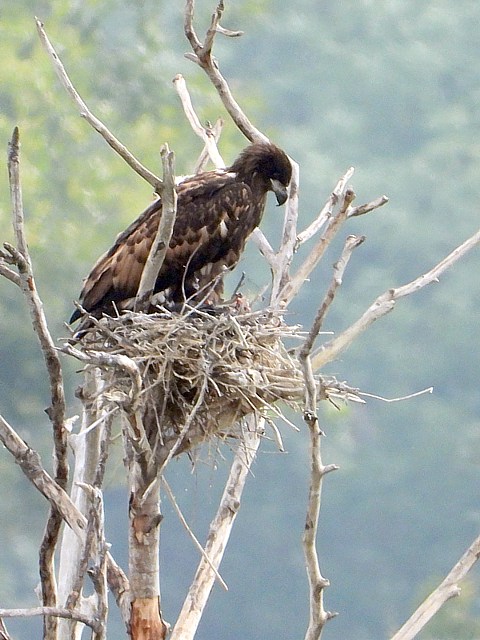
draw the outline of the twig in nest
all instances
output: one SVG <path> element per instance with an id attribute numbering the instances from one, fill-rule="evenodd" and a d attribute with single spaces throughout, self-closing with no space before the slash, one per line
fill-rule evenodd
<path id="1" fill-rule="evenodd" d="M 90 328 L 75 348 L 67 344 L 64 350 L 92 366 L 100 366 L 106 391 L 103 395 L 107 412 L 120 405 L 126 411 L 129 425 L 144 426 L 145 434 L 137 434 L 137 442 L 149 441 L 144 455 L 155 457 L 157 469 L 163 469 L 171 458 L 212 438 L 240 437 L 238 422 L 252 413 L 262 415 L 272 411 L 290 424 L 276 404 L 282 402 L 296 410 L 304 397 L 304 378 L 300 364 L 284 343 L 305 338 L 299 326 L 289 326 L 283 321 L 279 312 L 268 310 L 235 314 L 223 307 L 216 315 L 192 309 L 186 316 L 167 312 L 147 315 L 127 311 L 117 318 L 104 317 Z M 313 376 L 313 384 L 319 392 L 319 399 L 333 398 L 360 401 L 356 390 L 334 380 Z M 139 421 L 132 413 L 132 403 L 140 413 Z"/>
<path id="2" fill-rule="evenodd" d="M 386 398 L 378 395 L 365 392 L 359 392 L 359 396 L 380 400 L 386 403 L 390 403 L 399 402 L 411 399 L 422 395 L 429 394 L 433 393 L 433 387 L 429 387 L 420 391 L 411 393 L 404 396 L 392 398 Z"/>
<path id="3" fill-rule="evenodd" d="M 123 354 L 107 353 L 93 350 L 85 351 L 67 343 L 62 348 L 63 352 L 89 364 L 101 367 L 110 367 L 119 368 L 128 373 L 132 382 L 131 391 L 128 397 L 130 403 L 127 410 L 134 412 L 139 401 L 142 388 L 142 380 L 139 369 L 135 362 L 130 358 Z"/>
<path id="4" fill-rule="evenodd" d="M 205 376 L 202 381 L 197 397 L 187 416 L 182 428 L 175 441 L 171 447 L 158 472 L 161 473 L 171 459 L 180 448 L 183 443 L 184 439 L 197 415 L 198 412 L 204 401 L 205 395 L 207 388 L 207 377 Z"/>

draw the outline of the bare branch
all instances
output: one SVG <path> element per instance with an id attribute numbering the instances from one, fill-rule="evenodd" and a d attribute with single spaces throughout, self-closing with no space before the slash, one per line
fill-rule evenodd
<path id="1" fill-rule="evenodd" d="M 68 495 L 52 478 L 42 467 L 40 456 L 24 442 L 2 416 L 0 416 L 0 440 L 8 451 L 12 454 L 26 476 L 40 492 L 61 514 L 63 519 L 82 541 L 85 541 L 87 521 L 84 515 L 77 509 Z M 109 553 L 107 557 L 108 567 L 108 576 L 109 584 L 118 602 L 122 602 L 128 593 L 129 589 L 127 578 L 121 569 L 115 562 Z"/>
<path id="2" fill-rule="evenodd" d="M 107 556 L 109 545 L 105 540 L 104 515 L 104 509 L 102 491 L 97 487 L 91 487 L 91 498 L 92 502 L 91 507 L 90 514 L 95 530 L 96 547 L 95 550 L 95 563 L 90 572 L 90 576 L 97 596 L 97 615 L 99 627 L 94 640 L 105 640 L 107 628 L 106 624 L 108 612 L 108 597 Z"/>
<path id="3" fill-rule="evenodd" d="M 202 46 L 200 41 L 197 36 L 195 30 L 193 26 L 194 10 L 194 0 L 187 0 L 184 13 L 184 31 L 187 38 L 195 54 L 200 51 Z"/>
<path id="4" fill-rule="evenodd" d="M 290 280 L 289 270 L 296 248 L 298 209 L 299 165 L 291 158 L 289 158 L 292 168 L 292 175 L 289 187 L 289 196 L 285 206 L 285 213 L 281 244 L 278 252 L 276 255 L 275 266 L 272 273 L 272 282 L 271 305 L 276 307 L 284 302 L 282 293 L 285 287 Z"/>
<path id="5" fill-rule="evenodd" d="M 315 220 L 302 232 L 297 237 L 297 247 L 303 244 L 320 231 L 327 221 L 331 219 L 333 215 L 333 210 L 335 206 L 343 196 L 349 181 L 354 173 L 354 169 L 352 166 L 338 181 L 329 198 Z"/>
<path id="6" fill-rule="evenodd" d="M 299 353 L 299 361 L 302 367 L 305 383 L 305 400 L 304 419 L 309 428 L 310 438 L 310 486 L 306 520 L 303 538 L 303 544 L 309 587 L 310 616 L 305 640 L 319 640 L 325 623 L 337 614 L 324 610 L 324 589 L 329 586 L 329 582 L 321 573 L 316 546 L 323 480 L 326 474 L 339 468 L 334 464 L 324 465 L 322 461 L 321 448 L 321 438 L 323 434 L 319 427 L 317 413 L 317 400 L 318 388 L 314 377 L 311 356 L 311 352 L 327 312 L 343 279 L 343 275 L 353 250 L 364 241 L 364 237 L 349 236 L 346 241 L 340 258 L 334 266 L 333 279 L 320 306 L 308 335 Z"/>
<path id="7" fill-rule="evenodd" d="M 12 640 L 11 638 L 2 619 L 0 617 L 0 640 Z"/>
<path id="8" fill-rule="evenodd" d="M 45 606 L 57 606 L 57 584 L 55 574 L 55 553 L 60 531 L 60 527 L 63 521 L 57 509 L 51 506 L 39 553 L 39 568 L 42 596 L 42 601 Z M 45 640 L 55 640 L 57 637 L 57 617 L 45 617 L 43 621 L 44 627 L 44 635 Z"/>
<path id="9" fill-rule="evenodd" d="M 11 281 L 14 284 L 21 288 L 22 284 L 22 281 L 20 277 L 16 272 L 11 269 L 4 263 L 2 258 L 0 256 L 0 275 Z"/>
<path id="10" fill-rule="evenodd" d="M 325 252 L 348 215 L 348 209 L 356 195 L 351 189 L 347 189 L 343 195 L 343 199 L 340 209 L 332 218 L 328 227 L 304 262 L 298 269 L 290 281 L 286 285 L 280 295 L 282 301 L 287 304 L 293 299 L 323 256 Z"/>
<path id="11" fill-rule="evenodd" d="M 218 24 L 216 28 L 216 31 L 221 34 L 228 37 L 239 37 L 245 34 L 242 30 L 240 30 L 232 31 L 225 28 Z"/>
<path id="12" fill-rule="evenodd" d="M 385 315 L 393 309 L 397 300 L 415 292 L 427 285 L 438 281 L 440 275 L 448 269 L 473 248 L 480 243 L 480 230 L 455 249 L 440 262 L 430 270 L 407 284 L 386 291 L 377 298 L 357 321 L 335 338 L 320 347 L 312 356 L 312 365 L 314 370 L 319 370 L 326 364 L 337 358 L 349 345 L 377 319 Z"/>
<path id="13" fill-rule="evenodd" d="M 322 432 L 318 425 L 318 420 L 315 414 L 305 413 L 305 419 L 309 427 L 310 435 L 310 484 L 307 513 L 303 538 L 303 544 L 309 587 L 310 618 L 308 627 L 305 636 L 305 640 L 319 640 L 325 623 L 336 614 L 325 610 L 323 600 L 324 589 L 330 585 L 329 581 L 321 573 L 316 547 L 323 480 L 323 476 L 332 471 L 339 468 L 335 465 L 323 466 L 321 454 L 321 442 Z"/>
<path id="14" fill-rule="evenodd" d="M 219 23 L 223 13 L 224 9 L 224 5 L 223 0 L 219 0 L 217 7 L 215 11 L 212 16 L 210 27 L 207 31 L 204 41 L 202 49 L 202 54 L 205 56 L 211 56 L 212 49 L 214 41 L 216 34 L 219 30 Z"/>
<path id="15" fill-rule="evenodd" d="M 55 71 L 62 85 L 66 90 L 78 108 L 82 117 L 96 130 L 109 145 L 132 169 L 152 186 L 157 193 L 161 193 L 162 181 L 158 177 L 140 163 L 131 153 L 109 130 L 89 109 L 75 88 L 67 74 L 63 64 L 48 37 L 43 24 L 37 17 L 35 20 L 40 40 L 45 50 L 51 59 Z"/>
<path id="16" fill-rule="evenodd" d="M 47 412 L 53 427 L 55 468 L 55 481 L 61 489 L 66 489 L 68 478 L 67 437 L 65 426 L 65 399 L 61 364 L 52 338 L 48 328 L 42 302 L 37 291 L 25 231 L 23 204 L 20 176 L 19 139 L 19 129 L 15 127 L 9 146 L 8 155 L 8 168 L 13 218 L 13 227 L 17 245 L 16 249 L 6 244 L 4 246 L 16 261 L 19 272 L 21 288 L 27 301 L 34 329 L 38 337 L 47 370 L 50 386 L 51 404 Z M 57 591 L 54 570 L 54 558 L 62 521 L 61 515 L 53 504 L 50 510 L 40 550 L 39 562 L 43 604 L 53 606 L 57 603 Z M 56 638 L 56 619 L 44 619 L 44 637 L 48 640 Z"/>
<path id="17" fill-rule="evenodd" d="M 329 308 L 333 301 L 338 287 L 341 286 L 344 272 L 354 249 L 364 241 L 364 237 L 349 236 L 346 241 L 340 258 L 334 266 L 334 272 L 332 281 L 318 310 L 311 328 L 299 352 L 299 361 L 302 367 L 305 383 L 305 402 L 304 417 L 310 428 L 313 439 L 316 428 L 317 419 L 316 415 L 317 405 L 317 385 L 314 378 L 311 357 L 311 352 L 321 329 L 324 320 Z"/>
<path id="18" fill-rule="evenodd" d="M 318 336 L 324 321 L 326 315 L 334 299 L 337 289 L 341 286 L 344 272 L 347 266 L 353 251 L 364 242 L 365 238 L 364 236 L 357 237 L 352 235 L 347 237 L 340 259 L 335 264 L 333 278 L 325 296 L 318 310 L 308 336 L 300 352 L 300 357 L 305 358 L 310 354 L 315 341 Z"/>
<path id="19" fill-rule="evenodd" d="M 184 31 L 194 53 L 184 55 L 189 59 L 193 61 L 203 69 L 213 84 L 227 111 L 236 125 L 249 141 L 267 142 L 268 138 L 252 124 L 234 98 L 227 82 L 220 72 L 216 61 L 212 58 L 211 53 L 215 34 L 220 31 L 219 24 L 223 11 L 223 2 L 219 2 L 203 44 L 200 42 L 193 26 L 194 6 L 194 0 L 187 0 L 185 10 Z"/>
<path id="20" fill-rule="evenodd" d="M 78 603 L 80 599 L 84 580 L 87 570 L 92 580 L 97 597 L 95 617 L 97 624 L 95 640 L 100 640 L 105 637 L 106 625 L 106 620 L 108 609 L 106 581 L 106 555 L 107 547 L 104 534 L 104 516 L 103 499 L 100 489 L 84 483 L 78 483 L 80 487 L 87 495 L 90 503 L 86 536 L 86 542 L 79 563 L 76 579 L 69 594 L 66 605 L 68 610 L 78 610 Z"/>
<path id="21" fill-rule="evenodd" d="M 389 202 L 389 198 L 384 195 L 366 204 L 355 207 L 351 207 L 348 212 L 348 218 L 355 217 L 368 213 L 381 207 Z"/>
<path id="22" fill-rule="evenodd" d="M 277 261 L 276 260 L 276 255 L 270 243 L 260 228 L 256 227 L 253 231 L 250 237 L 252 241 L 256 244 L 259 250 L 262 254 L 268 263 L 271 268 L 276 268 Z"/>
<path id="23" fill-rule="evenodd" d="M 76 574 L 70 592 L 66 601 L 66 609 L 73 610 L 78 607 L 78 603 L 81 597 L 82 590 L 88 566 L 94 551 L 95 535 L 95 515 L 90 507 L 88 513 L 85 543 L 78 558 L 76 558 Z M 91 492 L 92 486 L 77 481 L 76 485 L 86 493 L 88 499 L 91 501 L 93 497 Z"/>
<path id="24" fill-rule="evenodd" d="M 34 608 L 0 609 L 0 618 L 23 618 L 39 616 L 53 616 L 77 621 L 89 626 L 92 630 L 97 631 L 98 629 L 98 622 L 91 619 L 91 617 L 82 613 L 77 610 L 72 610 L 64 608 L 54 607 L 36 607 Z"/>
<path id="25" fill-rule="evenodd" d="M 216 516 L 211 522 L 205 550 L 206 555 L 215 568 L 219 568 L 240 504 L 240 500 L 250 467 L 254 459 L 261 439 L 260 432 L 260 426 L 253 419 L 248 421 L 245 433 L 244 441 L 237 450 Z M 202 557 L 193 581 L 169 640 L 193 640 L 211 590 L 215 581 L 215 573 L 209 563 Z"/>
<path id="26" fill-rule="evenodd" d="M 221 586 L 228 592 L 228 587 L 218 571 L 206 554 L 203 548 L 187 522 L 176 500 L 173 492 L 165 477 L 162 477 L 162 484 L 173 507 L 177 515 L 195 546 L 200 552 L 215 573 L 216 578 Z"/>
<path id="27" fill-rule="evenodd" d="M 216 140 L 211 130 L 202 126 L 192 104 L 185 80 L 181 74 L 177 74 L 173 80 L 173 83 L 182 103 L 183 110 L 194 132 L 204 141 L 208 154 L 216 169 L 221 169 L 225 168 L 225 164 L 216 146 Z"/>
<path id="28" fill-rule="evenodd" d="M 441 608 L 449 599 L 459 595 L 461 590 L 459 584 L 465 577 L 478 560 L 480 556 L 480 535 L 471 545 L 441 583 L 426 599 L 403 626 L 392 636 L 391 640 L 412 640 L 425 626 L 428 622 Z"/>
<path id="29" fill-rule="evenodd" d="M 132 389 L 128 411 L 134 411 L 138 403 L 142 387 L 142 381 L 139 369 L 135 362 L 130 358 L 122 354 L 114 354 L 90 350 L 87 353 L 75 348 L 72 344 L 67 344 L 62 347 L 61 351 L 76 358 L 81 361 L 101 367 L 114 367 L 123 369 L 128 373 L 132 381 Z"/>
<path id="30" fill-rule="evenodd" d="M 198 159 L 194 168 L 194 173 L 198 174 L 204 171 L 206 165 L 210 159 L 209 148 L 211 145 L 210 139 L 207 146 L 206 143 Z M 215 144 L 218 143 L 221 133 L 223 128 L 224 122 L 222 118 L 218 118 L 213 126 L 208 126 L 206 130 L 209 137 L 213 137 Z"/>
<path id="31" fill-rule="evenodd" d="M 323 433 L 319 427 L 316 411 L 317 399 L 317 389 L 314 379 L 310 356 L 310 350 L 313 343 L 312 337 L 315 333 L 315 326 L 311 331 L 299 356 L 304 373 L 305 383 L 305 403 L 304 418 L 309 428 L 310 438 L 310 483 L 308 503 L 303 540 L 303 545 L 309 588 L 309 623 L 304 640 L 319 640 L 325 623 L 336 614 L 324 610 L 324 590 L 330 583 L 321 573 L 316 546 L 323 480 L 323 476 L 339 467 L 332 464 L 327 466 L 323 465 L 321 453 L 321 438 Z"/>
<path id="32" fill-rule="evenodd" d="M 148 307 L 157 277 L 163 264 L 173 231 L 176 217 L 176 211 L 177 195 L 175 187 L 175 180 L 174 153 L 170 151 L 166 142 L 162 148 L 161 153 L 163 168 L 162 213 L 155 238 L 152 244 L 147 261 L 143 270 L 142 275 L 135 302 L 135 310 L 141 310 L 144 305 Z"/>
<path id="33" fill-rule="evenodd" d="M 339 468 L 336 464 L 323 465 L 321 453 L 321 438 L 323 433 L 319 427 L 316 412 L 316 393 L 309 353 L 302 355 L 301 361 L 304 369 L 306 388 L 306 398 L 304 418 L 309 428 L 310 438 L 310 483 L 307 512 L 303 538 L 303 545 L 309 588 L 309 624 L 305 636 L 305 640 L 319 640 L 325 623 L 337 614 L 324 610 L 324 590 L 331 584 L 321 573 L 316 547 L 323 481 L 324 475 Z"/>
<path id="34" fill-rule="evenodd" d="M 66 435 L 64 427 L 65 417 L 65 400 L 61 365 L 54 342 L 48 329 L 42 302 L 38 294 L 33 274 L 32 264 L 25 233 L 22 193 L 21 189 L 19 163 L 19 132 L 16 126 L 9 144 L 8 164 L 13 217 L 13 224 L 17 245 L 17 250 L 5 243 L 5 248 L 16 258 L 22 284 L 22 289 L 27 300 L 34 328 L 39 340 L 49 377 L 51 396 L 51 405 L 47 412 L 52 423 L 54 431 L 56 462 L 56 479 L 62 486 L 66 486 L 68 475 L 68 465 L 66 457 Z"/>
<path id="35" fill-rule="evenodd" d="M 4 445 L 12 454 L 24 473 L 35 486 L 61 513 L 63 518 L 81 539 L 83 539 L 86 522 L 83 516 L 75 508 L 69 497 L 42 467 L 39 455 L 24 442 L 2 416 L 0 416 L 0 439 Z"/>

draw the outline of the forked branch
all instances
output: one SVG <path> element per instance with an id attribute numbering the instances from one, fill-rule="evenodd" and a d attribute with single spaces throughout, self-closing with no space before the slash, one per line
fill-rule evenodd
<path id="1" fill-rule="evenodd" d="M 312 366 L 315 371 L 319 370 L 325 365 L 335 359 L 362 333 L 376 320 L 390 312 L 394 307 L 397 301 L 401 298 L 416 292 L 427 285 L 437 281 L 442 274 L 472 249 L 480 243 L 480 230 L 455 249 L 430 270 L 407 284 L 387 290 L 376 299 L 368 308 L 361 317 L 348 328 L 330 341 L 323 345 L 312 354 Z"/>
<path id="2" fill-rule="evenodd" d="M 42 302 L 37 291 L 25 230 L 22 193 L 20 175 L 20 152 L 19 130 L 15 126 L 8 150 L 8 168 L 13 219 L 13 226 L 17 246 L 4 245 L 18 271 L 18 284 L 23 292 L 28 305 L 34 329 L 39 341 L 44 359 L 50 385 L 51 403 L 46 412 L 52 424 L 54 445 L 54 465 L 55 481 L 61 489 L 66 489 L 68 480 L 67 437 L 65 426 L 65 413 L 66 409 L 62 369 L 58 354 L 47 324 Z M 40 548 L 40 574 L 43 605 L 54 607 L 57 603 L 57 588 L 54 567 L 54 558 L 62 521 L 59 511 L 52 505 L 50 509 L 42 542 Z M 47 640 L 54 639 L 56 635 L 56 618 L 47 618 L 44 624 L 44 635 Z"/>
<path id="3" fill-rule="evenodd" d="M 190 125 L 195 133 L 204 141 L 206 152 L 217 170 L 225 168 L 225 164 L 218 150 L 216 143 L 218 136 L 216 135 L 215 128 L 205 127 L 201 124 L 200 120 L 194 109 L 184 78 L 181 74 L 177 74 L 173 80 L 174 86 L 180 98 L 184 112 Z"/>
<path id="4" fill-rule="evenodd" d="M 66 436 L 64 427 L 66 411 L 62 370 L 56 347 L 48 328 L 42 302 L 38 294 L 34 278 L 32 263 L 28 248 L 25 231 L 22 194 L 20 178 L 19 144 L 19 130 L 15 127 L 9 146 L 8 165 L 13 217 L 13 225 L 17 246 L 5 245 L 18 269 L 18 278 L 13 279 L 20 283 L 29 307 L 32 322 L 40 343 L 46 366 L 50 384 L 51 404 L 47 412 L 53 426 L 55 443 L 56 463 L 56 479 L 62 486 L 66 485 L 68 474 L 68 465 L 66 457 Z"/>
<path id="5" fill-rule="evenodd" d="M 310 436 L 310 484 L 307 514 L 303 539 L 303 545 L 310 590 L 310 615 L 305 640 L 319 640 L 326 622 L 337 614 L 325 610 L 324 603 L 324 589 L 329 586 L 329 582 L 321 573 L 316 547 L 323 481 L 324 475 L 338 468 L 336 464 L 324 465 L 322 461 L 321 448 L 321 438 L 323 434 L 318 424 L 317 409 L 317 385 L 314 378 L 311 360 L 311 352 L 328 310 L 334 299 L 337 289 L 341 285 L 344 273 L 347 266 L 353 250 L 363 242 L 363 237 L 348 236 L 340 258 L 334 266 L 334 272 L 332 281 L 318 310 L 315 319 L 302 347 L 299 352 L 299 360 L 303 369 L 305 384 L 305 399 L 304 418 L 309 428 Z"/>
<path id="6" fill-rule="evenodd" d="M 26 444 L 4 418 L 0 415 L 0 440 L 8 451 L 12 454 L 26 476 L 50 503 L 52 507 L 60 512 L 63 519 L 76 534 L 83 543 L 86 537 L 87 519 L 76 507 L 68 495 L 43 468 L 39 455 Z M 117 601 L 121 606 L 128 596 L 129 588 L 128 581 L 124 573 L 108 552 L 107 557 L 107 565 L 109 585 Z"/>
<path id="7" fill-rule="evenodd" d="M 333 216 L 333 212 L 334 208 L 343 197 L 349 182 L 354 173 L 354 168 L 350 167 L 346 173 L 339 179 L 335 187 L 332 191 L 327 201 L 315 219 L 308 226 L 304 231 L 298 234 L 297 239 L 297 247 L 308 241 L 309 239 L 318 234 L 325 225 Z"/>
<path id="8" fill-rule="evenodd" d="M 342 200 L 338 211 L 333 215 L 327 228 L 303 263 L 285 286 L 280 295 L 282 301 L 286 306 L 297 294 L 314 269 L 320 261 L 344 222 L 347 218 L 349 208 L 355 197 L 355 193 L 352 189 L 347 187 L 342 196 Z"/>
<path id="9" fill-rule="evenodd" d="M 200 66 L 210 79 L 230 116 L 236 125 L 250 142 L 267 142 L 268 138 L 261 131 L 257 129 L 247 117 L 235 99 L 226 80 L 220 72 L 216 61 L 212 56 L 212 50 L 214 39 L 217 33 L 229 36 L 239 36 L 242 32 L 226 30 L 219 25 L 225 5 L 220 0 L 212 17 L 211 24 L 202 43 L 198 37 L 193 25 L 194 9 L 195 4 L 194 0 L 187 0 L 184 17 L 184 29 L 185 33 L 194 53 L 186 53 L 185 56 Z"/>

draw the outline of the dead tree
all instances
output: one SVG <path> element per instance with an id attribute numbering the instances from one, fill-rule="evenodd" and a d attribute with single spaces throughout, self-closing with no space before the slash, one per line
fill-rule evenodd
<path id="1" fill-rule="evenodd" d="M 282 436 L 271 415 L 282 416 L 282 405 L 302 412 L 310 434 L 310 487 L 303 544 L 310 595 L 310 618 L 305 635 L 306 640 L 317 640 L 332 613 L 324 607 L 324 590 L 330 583 L 321 573 L 316 544 L 323 478 L 337 466 L 323 463 L 321 455 L 321 431 L 317 415 L 318 402 L 366 402 L 360 390 L 321 374 L 323 366 L 336 358 L 373 322 L 393 309 L 398 300 L 439 279 L 443 272 L 480 242 L 480 230 L 425 274 L 378 297 L 350 327 L 327 342 L 319 342 L 322 325 L 340 287 L 352 253 L 365 239 L 348 234 L 310 331 L 285 323 L 285 312 L 333 240 L 351 217 L 367 214 L 388 202 L 385 196 L 355 207 L 355 195 L 349 185 L 353 168 L 341 177 L 313 222 L 299 232 L 299 166 L 292 160 L 293 174 L 280 245 L 276 250 L 259 229 L 253 238 L 272 273 L 267 305 L 257 310 L 227 308 L 216 316 L 193 307 L 180 314 L 163 310 L 149 316 L 139 310 L 151 294 L 176 217 L 173 154 L 164 146 L 162 180 L 140 163 L 90 111 L 73 86 L 41 23 L 37 21 L 39 35 L 60 79 L 84 117 L 133 170 L 150 183 L 163 198 L 164 216 L 138 291 L 136 311 L 125 312 L 117 317 L 91 318 L 92 328 L 77 343 L 66 342 L 62 351 L 85 364 L 84 382 L 79 396 L 84 406 L 82 424 L 77 434 L 68 435 L 61 366 L 39 299 L 25 236 L 19 166 L 19 136 L 16 128 L 10 143 L 8 159 L 16 246 L 5 243 L 0 256 L 0 273 L 23 291 L 44 353 L 52 397 L 49 411 L 55 448 L 55 477 L 51 477 L 43 468 L 39 457 L 4 419 L 0 417 L 0 438 L 35 487 L 49 500 L 51 508 L 40 552 L 41 608 L 0 610 L 0 637 L 9 638 L 2 617 L 43 615 L 45 639 L 80 637 L 86 625 L 97 640 L 107 636 L 107 588 L 112 591 L 120 608 L 127 631 L 134 640 L 165 638 L 169 629 L 161 614 L 159 566 L 160 491 L 170 499 L 202 556 L 178 620 L 170 626 L 172 640 L 192 640 L 215 580 L 224 585 L 218 569 L 238 510 L 247 474 L 266 429 L 271 431 L 281 450 Z M 204 547 L 194 538 L 163 475 L 173 457 L 194 453 L 206 441 L 236 441 L 236 454 Z M 103 528 L 102 485 L 113 425 L 121 425 L 130 493 L 129 514 L 129 569 L 125 573 L 110 555 Z M 234 98 L 211 53 L 217 33 L 231 38 L 242 34 L 219 25 L 225 7 L 219 2 L 203 41 L 198 37 L 193 24 L 194 1 L 186 0 L 184 31 L 193 51 L 186 55 L 206 73 L 236 126 L 250 142 L 268 139 L 253 125 Z M 477 540 L 419 612 L 395 636 L 395 640 L 412 638 L 443 603 L 458 592 L 458 583 L 479 556 Z M 216 167 L 225 166 L 216 145 L 223 123 L 205 129 L 196 115 L 183 77 L 175 76 L 174 85 L 190 125 L 206 144 L 195 169 L 201 171 L 209 159 Z M 294 261 L 297 246 L 314 239 L 313 247 L 301 265 Z M 74 450 L 74 473 L 68 494 L 67 440 Z M 86 578 L 93 584 L 93 595 L 85 597 L 83 591 Z M 53 561 L 56 550 L 60 549 L 60 565 L 57 573 Z M 61 522 L 67 523 L 61 541 L 59 537 Z"/>

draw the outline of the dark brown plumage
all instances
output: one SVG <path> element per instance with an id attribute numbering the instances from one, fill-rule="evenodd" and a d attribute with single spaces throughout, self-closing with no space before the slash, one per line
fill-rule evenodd
<path id="1" fill-rule="evenodd" d="M 238 261 L 248 237 L 261 220 L 265 206 L 267 192 L 273 190 L 280 205 L 288 198 L 286 188 L 291 180 L 291 164 L 283 151 L 271 143 L 255 143 L 246 148 L 229 168 L 223 171 L 209 171 L 186 179 L 177 186 L 177 215 L 171 240 L 162 266 L 156 280 L 155 293 L 164 292 L 167 300 L 179 303 L 193 296 L 199 287 L 203 289 L 225 270 L 233 268 Z M 128 307 L 129 301 L 136 296 L 144 267 L 162 215 L 162 199 L 157 199 L 117 238 L 112 248 L 99 259 L 85 280 L 79 301 L 86 311 L 98 317 L 104 313 L 111 314 L 114 310 Z M 76 309 L 69 322 L 77 320 L 82 314 Z M 215 288 L 217 293 L 221 290 L 221 284 Z"/>

